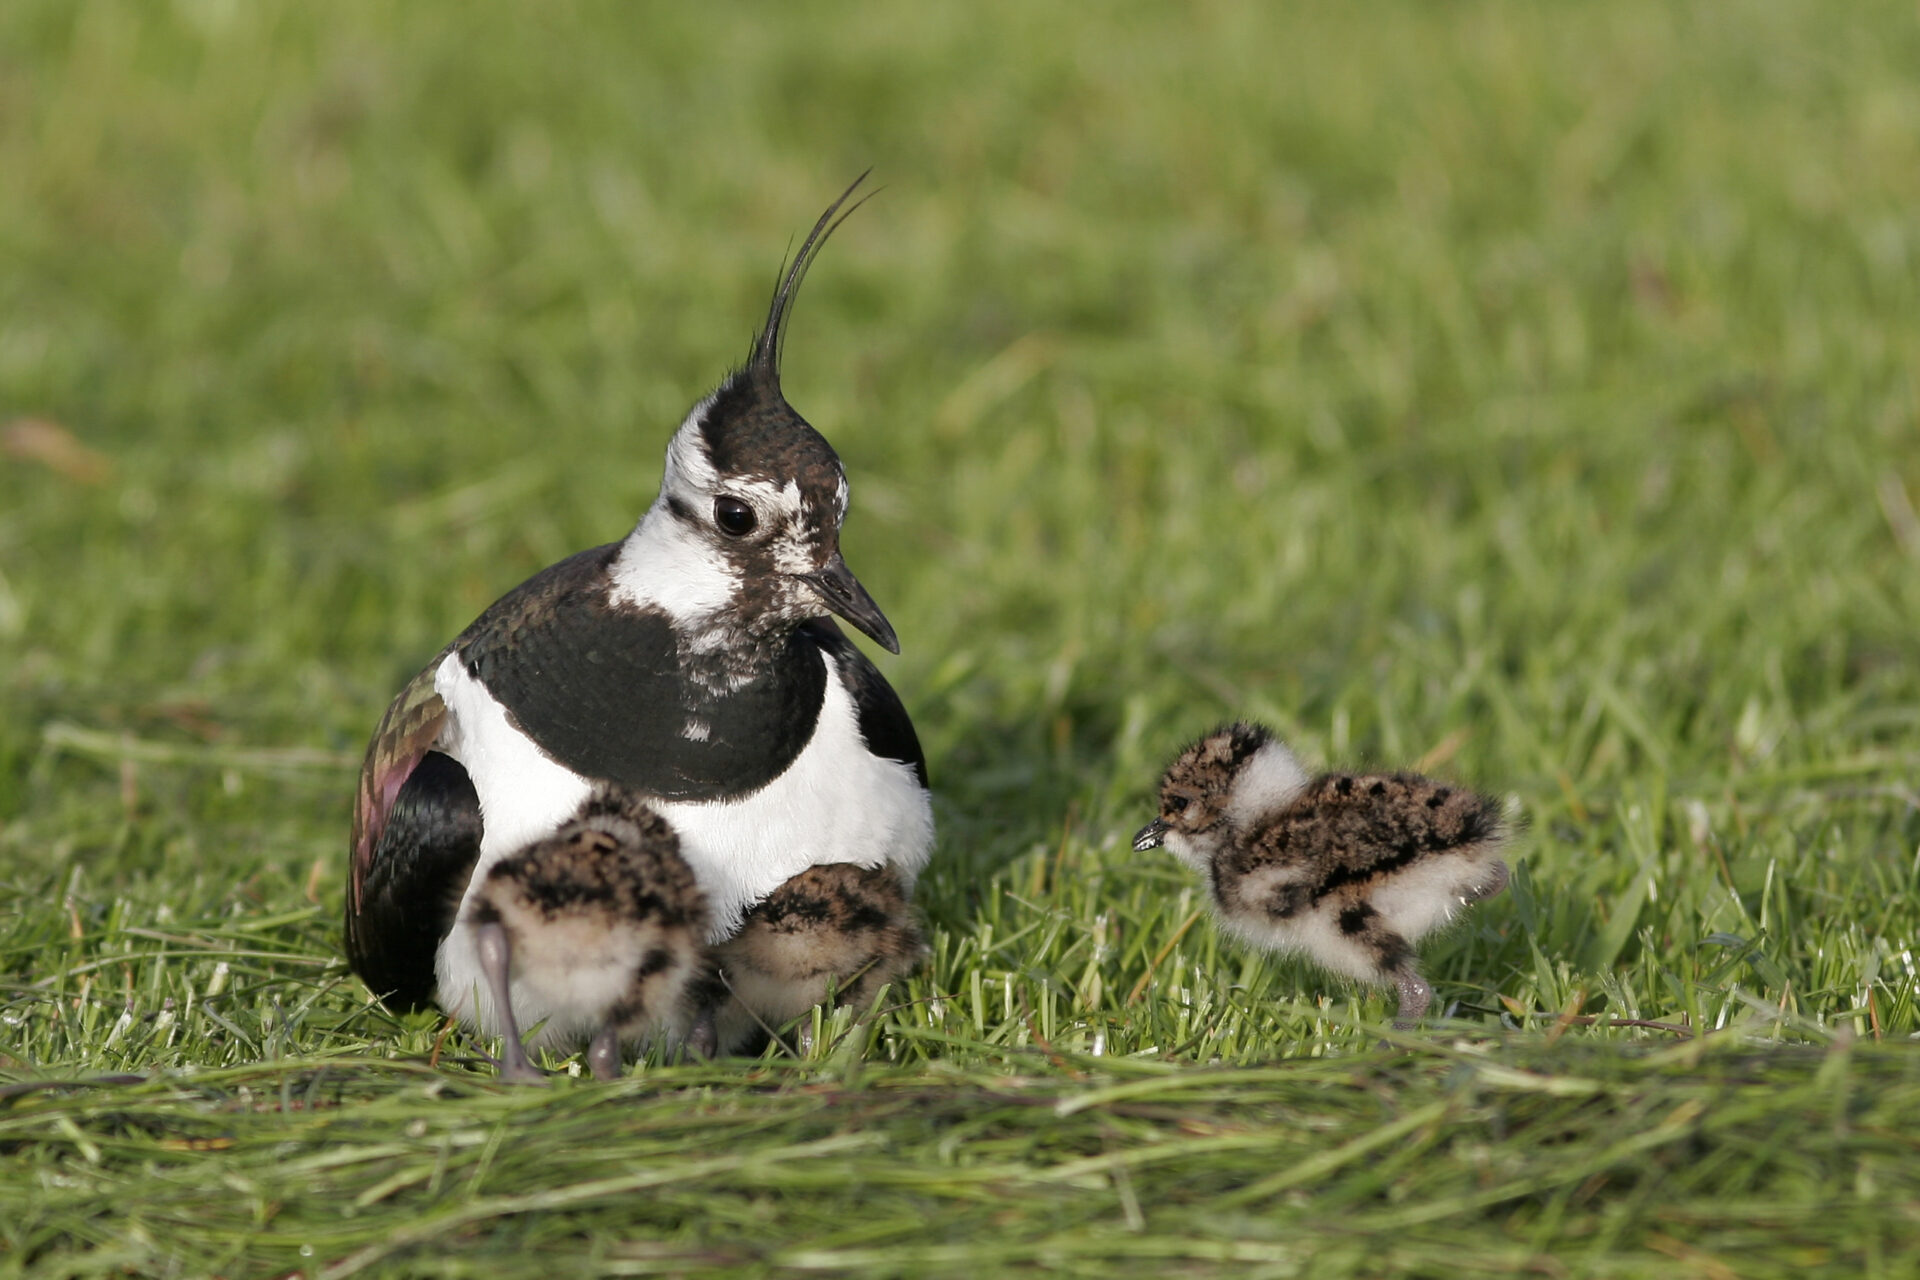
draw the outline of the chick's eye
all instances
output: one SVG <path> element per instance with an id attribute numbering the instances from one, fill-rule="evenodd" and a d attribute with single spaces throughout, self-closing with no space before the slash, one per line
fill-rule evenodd
<path id="1" fill-rule="evenodd" d="M 1189 806 L 1190 797 L 1182 794 L 1177 794 L 1166 797 L 1164 806 L 1168 814 L 1173 815 L 1183 814 Z"/>
<path id="2" fill-rule="evenodd" d="M 756 528 L 757 518 L 752 507 L 739 499 L 722 495 L 714 501 L 714 519 L 717 526 L 725 533 L 734 537 L 744 536 Z"/>

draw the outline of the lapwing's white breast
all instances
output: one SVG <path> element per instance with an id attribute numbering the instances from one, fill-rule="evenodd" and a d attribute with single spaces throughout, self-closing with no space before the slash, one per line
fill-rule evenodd
<path id="1" fill-rule="evenodd" d="M 711 940 L 721 941 L 738 930 L 742 913 L 791 877 L 815 864 L 848 863 L 869 867 L 891 862 L 903 872 L 908 893 L 932 851 L 933 821 L 929 796 L 910 765 L 874 755 L 860 735 L 856 707 L 831 656 L 821 655 L 828 666 L 824 697 L 813 734 L 795 761 L 779 776 L 749 796 L 721 801 L 659 801 L 654 806 L 678 831 L 682 849 L 707 895 L 714 920 Z"/>

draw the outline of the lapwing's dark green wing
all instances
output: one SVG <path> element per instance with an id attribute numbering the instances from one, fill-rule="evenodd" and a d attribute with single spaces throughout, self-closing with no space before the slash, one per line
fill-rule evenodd
<path id="1" fill-rule="evenodd" d="M 358 785 L 354 815 L 345 933 L 348 958 L 371 990 L 395 1007 L 412 1010 L 432 1002 L 435 988 L 435 953 L 452 926 L 460 896 L 478 858 L 482 827 L 477 795 L 462 765 L 433 748 L 445 721 L 446 709 L 433 684 L 441 654 L 404 687 L 389 706 L 370 743 Z"/>

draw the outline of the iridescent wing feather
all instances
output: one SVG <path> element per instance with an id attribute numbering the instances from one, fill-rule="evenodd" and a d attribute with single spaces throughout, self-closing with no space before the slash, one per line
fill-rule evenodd
<path id="1" fill-rule="evenodd" d="M 386 711 L 369 746 L 356 793 L 345 931 L 349 960 L 371 989 L 397 1007 L 414 1008 L 431 1002 L 435 985 L 434 958 L 479 852 L 481 825 L 478 798 L 462 766 L 434 748 L 446 718 L 446 708 L 434 688 L 433 677 L 444 652 L 404 687 Z"/>

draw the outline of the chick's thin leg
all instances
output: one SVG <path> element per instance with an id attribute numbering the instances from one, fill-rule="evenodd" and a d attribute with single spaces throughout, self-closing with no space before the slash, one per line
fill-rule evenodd
<path id="1" fill-rule="evenodd" d="M 496 920 L 479 925 L 476 931 L 476 948 L 482 971 L 499 1017 L 504 1041 L 502 1057 L 497 1064 L 503 1078 L 519 1080 L 543 1080 L 543 1073 L 533 1066 L 526 1056 L 511 1005 L 509 983 L 510 961 L 510 942 L 504 926 Z"/>
<path id="2" fill-rule="evenodd" d="M 1431 1004 L 1432 988 L 1415 968 L 1411 960 L 1405 960 L 1393 970 L 1393 977 L 1400 996 L 1400 1003 L 1393 1025 L 1396 1030 L 1412 1030 Z"/>
<path id="3" fill-rule="evenodd" d="M 699 1061 L 707 1061 L 717 1056 L 718 1048 L 715 1010 L 712 1002 L 703 1004 L 687 1035 L 684 1046 L 686 1053 Z"/>
<path id="4" fill-rule="evenodd" d="M 596 1079 L 606 1081 L 618 1079 L 621 1073 L 621 1055 L 618 1033 L 614 1024 L 610 1021 L 594 1036 L 588 1047 L 586 1056 L 590 1070 Z"/>

